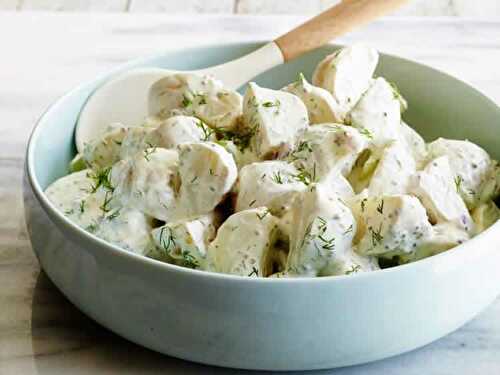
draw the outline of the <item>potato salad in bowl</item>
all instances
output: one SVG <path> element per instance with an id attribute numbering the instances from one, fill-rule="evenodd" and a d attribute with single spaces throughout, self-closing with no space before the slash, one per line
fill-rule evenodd
<path id="1" fill-rule="evenodd" d="M 366 46 L 354 45 L 336 51 L 319 62 L 310 82 L 300 72 L 296 81 L 277 91 L 249 83 L 242 96 L 211 77 L 185 73 L 173 74 L 155 83 L 149 93 L 149 116 L 134 127 L 107 123 L 102 136 L 88 143 L 70 165 L 71 173 L 57 180 L 46 189 L 47 198 L 69 219 L 92 234 L 131 252 L 183 267 L 247 277 L 269 277 L 278 278 L 353 275 L 416 261 L 454 248 L 489 227 L 500 218 L 500 211 L 494 200 L 500 196 L 500 166 L 479 146 L 468 141 L 440 138 L 428 143 L 408 124 L 402 121 L 402 113 L 409 105 L 393 83 L 374 75 L 378 60 L 378 51 Z"/>

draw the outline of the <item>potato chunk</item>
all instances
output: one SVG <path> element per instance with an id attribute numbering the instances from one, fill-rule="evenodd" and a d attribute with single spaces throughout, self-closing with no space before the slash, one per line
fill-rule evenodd
<path id="1" fill-rule="evenodd" d="M 301 191 L 305 190 L 306 186 L 297 180 L 298 170 L 292 165 L 283 161 L 265 161 L 267 162 L 254 163 L 247 165 L 240 170 L 239 181 L 239 189 L 236 204 L 236 211 L 240 211 L 255 207 L 259 207 L 264 206 L 270 209 L 273 214 L 279 216 L 286 211 L 296 195 Z"/>
<path id="2" fill-rule="evenodd" d="M 307 108 L 309 119 L 311 124 L 332 123 L 339 123 L 343 121 L 343 117 L 344 115 L 330 92 L 320 87 L 315 86 L 308 83 L 304 76 L 300 74 L 299 79 L 282 89 L 282 90 L 293 94 L 300 98 Z"/>
<path id="3" fill-rule="evenodd" d="M 278 219 L 273 216 L 269 212 L 266 207 L 261 207 L 238 212 L 232 215 L 225 221 L 219 229 L 215 240 L 210 244 L 209 251 L 212 266 L 216 272 L 253 277 L 268 277 L 272 272 L 272 247 L 276 239 L 278 232 Z"/>
<path id="4" fill-rule="evenodd" d="M 262 88 L 256 84 L 251 82 L 248 86 L 244 97 L 243 108 L 243 124 L 245 131 L 254 134 L 251 144 L 252 149 L 260 159 L 264 159 L 273 155 L 292 149 L 298 138 L 308 126 L 308 118 L 307 109 L 300 99 L 296 96 L 286 92 Z"/>
<path id="5" fill-rule="evenodd" d="M 355 216 L 358 224 L 358 231 L 356 235 L 358 253 L 362 255 L 372 255 L 381 256 L 389 254 L 395 255 L 412 253 L 416 251 L 431 233 L 431 225 L 428 221 L 425 209 L 416 197 L 405 195 L 386 196 L 362 198 L 351 204 Z"/>
<path id="6" fill-rule="evenodd" d="M 178 114 L 198 117 L 211 127 L 216 128 L 232 129 L 236 126 L 242 110 L 242 98 L 240 94 L 235 91 L 224 88 L 223 84 L 211 77 L 187 73 L 174 74 L 162 79 L 154 84 L 150 91 L 149 98 L 149 110 L 150 114 L 165 118 Z"/>
<path id="7" fill-rule="evenodd" d="M 346 253 L 351 249 L 353 236 L 356 232 L 356 222 L 350 210 L 342 202 L 340 198 L 321 184 L 313 184 L 296 199 L 291 207 L 292 217 L 290 225 L 292 229 L 290 237 L 290 251 L 287 264 L 287 274 L 292 275 L 312 277 L 325 273 L 332 274 L 344 268 L 338 262 L 345 262 Z"/>
<path id="8" fill-rule="evenodd" d="M 421 200 L 427 211 L 431 220 L 435 223 L 452 222 L 459 228 L 464 230 L 469 233 L 473 232 L 474 226 L 468 210 L 458 192 L 459 188 L 454 180 L 447 156 L 442 156 L 429 162 L 423 171 L 418 172 L 412 179 L 412 183 L 411 191 Z"/>
<path id="9" fill-rule="evenodd" d="M 205 142 L 203 143 L 184 143 L 178 146 L 179 154 L 179 166 L 180 186 L 177 216 L 179 218 L 188 218 L 210 213 L 223 199 L 231 189 L 237 178 L 237 168 L 232 155 L 219 145 L 211 142 Z"/>
<path id="10" fill-rule="evenodd" d="M 332 94 L 338 105 L 337 117 L 340 122 L 343 122 L 346 115 L 360 99 L 362 95 L 368 88 L 372 80 L 372 77 L 378 62 L 378 51 L 363 45 L 359 44 L 338 50 L 321 61 L 317 67 L 313 75 L 313 84 L 327 90 Z"/>

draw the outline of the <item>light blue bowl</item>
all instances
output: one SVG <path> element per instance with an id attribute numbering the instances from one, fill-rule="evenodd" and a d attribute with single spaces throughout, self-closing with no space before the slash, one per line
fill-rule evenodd
<path id="1" fill-rule="evenodd" d="M 478 236 L 453 250 L 416 263 L 366 274 L 312 279 L 253 279 L 184 269 L 129 253 L 88 234 L 64 218 L 46 198 L 42 191 L 55 179 L 67 173 L 67 166 L 75 152 L 73 134 L 79 112 L 92 90 L 112 75 L 129 68 L 151 66 L 178 69 L 193 69 L 208 66 L 238 57 L 259 47 L 262 43 L 242 43 L 207 47 L 162 54 L 129 64 L 73 90 L 57 101 L 42 117 L 32 133 L 27 152 L 24 188 L 26 219 L 33 246 L 43 269 L 63 293 L 81 310 L 99 323 L 127 339 L 157 351 L 177 357 L 208 364 L 249 369 L 284 370 L 320 369 L 357 364 L 384 358 L 420 347 L 453 331 L 472 318 L 494 300 L 500 291 L 500 221 Z M 405 118 L 429 140 L 441 136 L 472 140 L 483 146 L 496 158 L 500 157 L 500 108 L 471 87 L 445 74 L 419 64 L 383 54 L 378 73 L 397 83 L 410 105 Z M 255 81 L 265 86 L 278 88 L 293 80 L 300 71 L 309 76 L 316 63 L 335 47 L 329 46 L 259 76 Z"/>

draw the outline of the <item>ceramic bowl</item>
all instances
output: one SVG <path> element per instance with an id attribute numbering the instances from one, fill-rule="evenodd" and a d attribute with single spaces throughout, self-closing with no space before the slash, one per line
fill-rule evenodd
<path id="1" fill-rule="evenodd" d="M 237 368 L 275 370 L 296 370 L 329 368 L 363 363 L 388 357 L 420 347 L 453 331 L 475 316 L 496 298 L 500 291 L 500 222 L 466 243 L 448 252 L 411 264 L 360 275 L 309 279 L 259 279 L 209 273 L 177 267 L 130 253 L 90 235 L 66 219 L 47 199 L 43 192 L 50 183 L 67 173 L 68 163 L 74 155 L 74 127 L 81 108 L 94 89 L 112 75 L 129 68 L 151 66 L 178 69 L 194 69 L 229 60 L 249 52 L 263 44 L 258 42 L 220 45 L 165 53 L 125 65 L 69 92 L 50 107 L 33 130 L 27 149 L 24 188 L 26 219 L 33 247 L 41 265 L 49 277 L 71 302 L 97 322 L 127 339 L 156 351 L 196 362 Z M 404 118 L 429 140 L 442 136 L 473 141 L 484 147 L 494 158 L 500 158 L 500 108 L 469 85 L 421 64 L 382 54 L 378 73 L 396 83 L 411 105 Z M 256 78 L 256 82 L 264 86 L 278 88 L 293 80 L 299 71 L 309 76 L 320 59 L 336 47 L 327 46 L 295 61 L 276 68 Z"/>

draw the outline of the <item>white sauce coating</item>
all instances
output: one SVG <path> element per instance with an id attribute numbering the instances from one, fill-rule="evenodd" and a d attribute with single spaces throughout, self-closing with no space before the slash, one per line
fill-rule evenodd
<path id="1" fill-rule="evenodd" d="M 379 55 L 373 48 L 357 45 L 337 51 L 320 62 L 310 84 L 301 73 L 299 79 L 280 90 L 271 90 L 250 82 L 243 97 L 213 78 L 187 74 L 174 74 L 155 83 L 149 94 L 149 116 L 138 126 L 129 127 L 110 123 L 101 137 L 92 141 L 70 163 L 70 174 L 57 180 L 46 189 L 46 195 L 59 211 L 81 228 L 125 250 L 183 267 L 248 277 L 267 277 L 278 278 L 352 275 L 419 260 L 455 248 L 500 220 L 500 164 L 472 142 L 440 138 L 428 144 L 400 115 L 409 106 L 396 87 L 382 77 L 373 78 Z"/>

